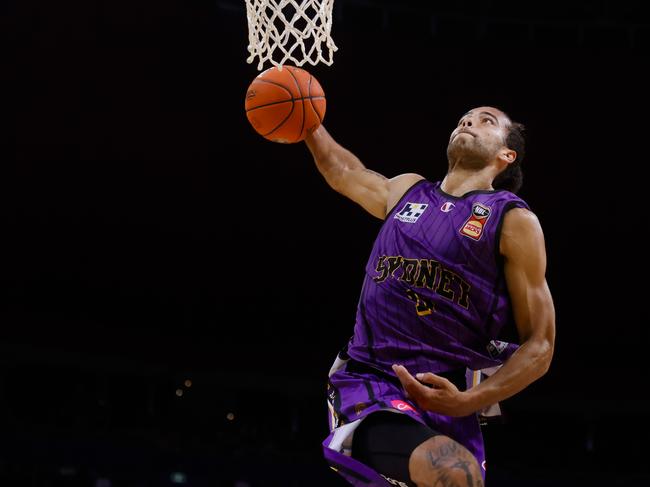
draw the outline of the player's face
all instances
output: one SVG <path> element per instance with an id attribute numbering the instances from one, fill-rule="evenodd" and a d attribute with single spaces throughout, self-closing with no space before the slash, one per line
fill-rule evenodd
<path id="1" fill-rule="evenodd" d="M 499 110 L 492 107 L 479 107 L 471 110 L 461 117 L 457 126 L 451 134 L 448 149 L 450 159 L 461 159 L 476 163 L 480 162 L 489 163 L 501 148 L 505 146 L 505 141 L 507 134 L 507 129 L 510 122 L 506 115 Z"/>

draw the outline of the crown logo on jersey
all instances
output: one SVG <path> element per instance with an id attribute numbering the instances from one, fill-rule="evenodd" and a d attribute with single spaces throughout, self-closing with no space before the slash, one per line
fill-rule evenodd
<path id="1" fill-rule="evenodd" d="M 403 208 L 393 217 L 403 222 L 410 223 L 415 223 L 428 207 L 428 204 L 407 202 Z"/>
<path id="2" fill-rule="evenodd" d="M 472 208 L 472 214 L 463 225 L 460 231 L 461 234 L 478 241 L 481 237 L 483 233 L 484 227 L 490 216 L 491 212 L 491 208 L 476 202 Z"/>

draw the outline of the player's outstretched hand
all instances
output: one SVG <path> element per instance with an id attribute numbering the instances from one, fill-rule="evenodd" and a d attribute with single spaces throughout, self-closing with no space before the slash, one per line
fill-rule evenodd
<path id="1" fill-rule="evenodd" d="M 466 416 L 474 412 L 468 402 L 466 393 L 462 392 L 450 381 L 445 378 L 436 375 L 432 373 L 418 373 L 415 378 L 404 366 L 398 365 L 393 365 L 393 369 L 403 386 L 409 398 L 415 401 L 420 408 L 445 415 L 458 417 L 462 416 Z"/>

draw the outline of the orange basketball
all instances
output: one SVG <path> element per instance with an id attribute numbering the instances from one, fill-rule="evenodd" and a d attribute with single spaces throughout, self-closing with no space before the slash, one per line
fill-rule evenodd
<path id="1" fill-rule="evenodd" d="M 252 81 L 246 93 L 245 106 L 247 118 L 257 133 L 274 142 L 287 143 L 295 143 L 303 140 L 317 128 L 322 123 L 326 109 L 326 100 L 324 92 L 316 78 L 305 70 L 296 67 L 284 65 L 280 71 L 277 67 L 270 68 L 262 72 Z"/>

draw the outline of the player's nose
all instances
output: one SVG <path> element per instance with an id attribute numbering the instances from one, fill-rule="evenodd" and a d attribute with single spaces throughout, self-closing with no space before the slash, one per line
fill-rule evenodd
<path id="1" fill-rule="evenodd" d="M 461 121 L 461 127 L 471 127 L 472 125 L 472 121 L 468 116 Z"/>

